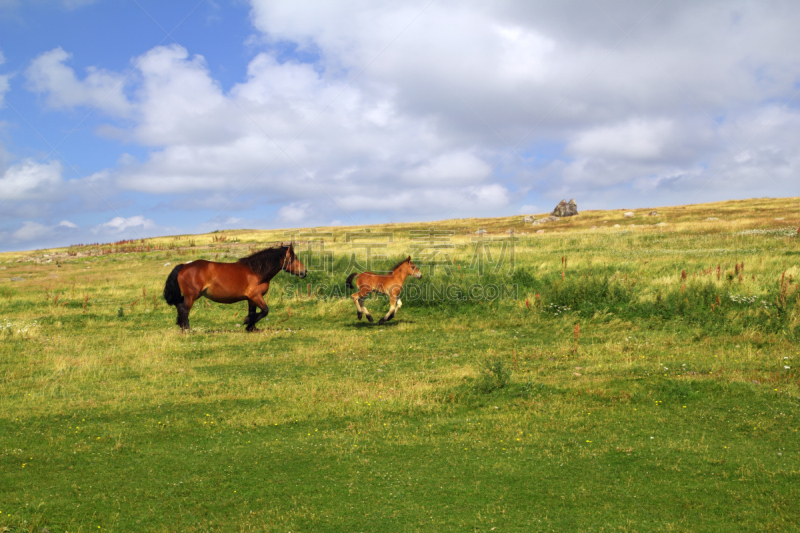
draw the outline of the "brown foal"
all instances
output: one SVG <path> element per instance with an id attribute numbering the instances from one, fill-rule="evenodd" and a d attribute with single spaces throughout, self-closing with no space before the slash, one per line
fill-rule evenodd
<path id="1" fill-rule="evenodd" d="M 388 295 L 390 300 L 390 308 L 387 314 L 379 321 L 380 326 L 393 317 L 403 304 L 399 296 L 406 278 L 410 275 L 421 279 L 421 272 L 411 261 L 410 256 L 396 265 L 388 275 L 378 275 L 371 272 L 353 273 L 347 278 L 346 284 L 347 288 L 358 288 L 357 292 L 351 296 L 356 307 L 359 321 L 365 313 L 369 322 L 373 323 L 373 318 L 364 304 L 365 298 L 374 291 Z M 352 283 L 355 277 L 355 285 Z"/>

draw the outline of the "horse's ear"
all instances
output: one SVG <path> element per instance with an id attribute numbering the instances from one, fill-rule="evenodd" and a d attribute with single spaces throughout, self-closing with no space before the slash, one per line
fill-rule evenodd
<path id="1" fill-rule="evenodd" d="M 410 262 L 411 260 L 411 256 L 409 255 L 406 260 L 406 262 Z"/>

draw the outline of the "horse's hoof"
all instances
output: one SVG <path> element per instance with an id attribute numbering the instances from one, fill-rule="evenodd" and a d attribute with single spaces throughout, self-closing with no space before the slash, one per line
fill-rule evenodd
<path id="1" fill-rule="evenodd" d="M 372 316 L 371 315 L 367 315 L 367 317 L 370 323 L 373 323 L 374 321 Z"/>
<path id="2" fill-rule="evenodd" d="M 357 315 L 358 320 L 361 320 L 362 318 L 362 313 L 360 312 L 358 312 Z"/>
<path id="3" fill-rule="evenodd" d="M 385 322 L 386 321 L 382 318 L 381 318 L 378 323 L 378 325 L 383 325 Z"/>

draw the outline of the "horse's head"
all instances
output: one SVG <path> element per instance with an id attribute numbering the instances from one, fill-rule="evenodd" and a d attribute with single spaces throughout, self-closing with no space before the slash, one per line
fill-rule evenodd
<path id="1" fill-rule="evenodd" d="M 307 268 L 303 265 L 295 254 L 292 246 L 291 245 L 286 248 L 286 254 L 283 262 L 282 269 L 288 273 L 296 275 L 302 279 L 307 276 Z"/>
<path id="2" fill-rule="evenodd" d="M 411 261 L 411 256 L 409 256 L 405 263 L 407 265 L 408 273 L 416 278 L 420 279 L 422 276 L 420 269 Z"/>

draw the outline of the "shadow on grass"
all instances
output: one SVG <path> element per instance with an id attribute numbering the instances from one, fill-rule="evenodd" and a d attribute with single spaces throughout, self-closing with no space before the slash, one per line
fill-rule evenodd
<path id="1" fill-rule="evenodd" d="M 362 320 L 348 325 L 348 327 L 356 329 L 373 328 L 385 328 L 389 327 L 391 328 L 396 327 L 400 324 L 414 324 L 415 322 L 411 320 L 400 319 L 400 320 L 394 319 L 390 321 L 383 324 L 378 324 L 377 319 L 373 324 L 368 321 Z"/>

